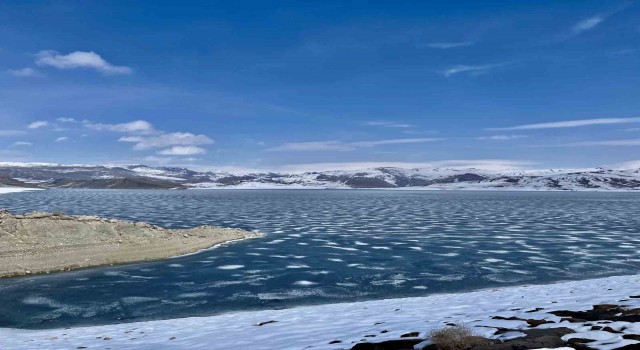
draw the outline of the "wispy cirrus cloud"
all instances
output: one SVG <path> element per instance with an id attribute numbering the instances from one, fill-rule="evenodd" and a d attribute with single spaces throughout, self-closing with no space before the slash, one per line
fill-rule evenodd
<path id="1" fill-rule="evenodd" d="M 25 147 L 32 146 L 33 144 L 32 142 L 22 141 L 16 141 L 10 146 L 13 147 Z"/>
<path id="2" fill-rule="evenodd" d="M 461 41 L 459 42 L 434 42 L 426 44 L 427 47 L 437 49 L 447 49 L 472 46 L 476 43 L 472 41 Z"/>
<path id="3" fill-rule="evenodd" d="M 287 152 L 285 151 L 296 152 L 323 151 L 349 151 L 354 150 L 357 148 L 365 148 L 386 145 L 392 145 L 433 142 L 443 140 L 439 138 L 405 138 L 401 139 L 390 139 L 371 141 L 345 142 L 333 140 L 327 141 L 304 142 L 296 143 L 286 143 L 282 145 L 268 149 L 268 151 L 277 152 Z"/>
<path id="4" fill-rule="evenodd" d="M 588 119 L 564 121 L 542 123 L 526 124 L 509 127 L 488 128 L 485 130 L 529 130 L 544 129 L 567 128 L 582 127 L 586 126 L 603 125 L 619 124 L 640 123 L 640 117 L 635 117 L 633 118 L 606 118 Z"/>
<path id="5" fill-rule="evenodd" d="M 577 35 L 594 28 L 604 21 L 607 18 L 603 15 L 600 14 L 584 19 L 578 22 L 571 27 L 572 32 Z"/>
<path id="6" fill-rule="evenodd" d="M 503 141 L 511 140 L 520 139 L 528 137 L 527 135 L 493 135 L 491 136 L 479 137 L 476 139 L 482 140 Z"/>
<path id="7" fill-rule="evenodd" d="M 44 50 L 36 53 L 36 64 L 40 66 L 48 66 L 64 70 L 81 68 L 92 69 L 107 75 L 126 74 L 130 74 L 134 71 L 130 67 L 122 66 L 116 66 L 108 62 L 99 55 L 92 51 L 88 52 L 84 51 L 76 51 L 65 55 L 53 50 Z"/>
<path id="8" fill-rule="evenodd" d="M 286 143 L 282 145 L 268 149 L 268 151 L 275 152 L 299 152 L 322 151 L 349 151 L 355 148 L 347 144 L 339 141 L 314 141 L 312 142 Z"/>
<path id="9" fill-rule="evenodd" d="M 353 142 L 349 144 L 356 147 L 374 147 L 384 145 L 410 144 L 416 143 L 420 143 L 433 142 L 442 140 L 442 138 L 405 138 L 401 139 L 390 139 L 374 141 L 369 141 Z"/>
<path id="10" fill-rule="evenodd" d="M 385 121 L 370 121 L 363 124 L 366 126 L 380 127 L 397 128 L 409 128 L 413 125 L 402 123 L 393 122 Z"/>
<path id="11" fill-rule="evenodd" d="M 501 63 L 490 64 L 480 65 L 459 65 L 453 66 L 441 72 L 445 77 L 450 77 L 459 74 L 464 73 L 472 75 L 478 75 L 486 73 L 491 70 L 511 64 L 513 62 L 505 62 Z"/>
<path id="12" fill-rule="evenodd" d="M 597 146 L 640 146 L 640 139 L 620 139 L 618 140 L 605 140 L 593 141 L 577 142 L 561 144 L 560 146 L 569 147 L 574 147 Z"/>
<path id="13" fill-rule="evenodd" d="M 27 67 L 28 68 L 16 69 L 8 69 L 7 72 L 13 76 L 16 77 L 43 77 L 44 75 L 39 71 L 35 69 Z"/>
<path id="14" fill-rule="evenodd" d="M 61 136 L 63 137 L 59 137 L 55 139 L 55 142 L 59 143 L 62 142 L 68 141 L 69 138 L 65 136 Z"/>
<path id="15" fill-rule="evenodd" d="M 584 18 L 575 23 L 570 27 L 568 32 L 560 36 L 560 40 L 565 40 L 582 34 L 592 30 L 599 26 L 608 19 L 615 14 L 623 10 L 632 3 L 626 3 L 621 6 L 609 11 L 596 14 L 589 17 Z"/>

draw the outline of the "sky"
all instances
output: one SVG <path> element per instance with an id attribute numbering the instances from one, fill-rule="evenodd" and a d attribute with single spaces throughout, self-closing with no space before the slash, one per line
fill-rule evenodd
<path id="1" fill-rule="evenodd" d="M 279 171 L 349 169 L 373 166 L 519 168 L 574 168 L 595 167 L 640 168 L 640 3 L 636 1 L 553 1 L 549 0 L 459 1 L 111 1 L 5 1 L 0 2 L 0 161 L 78 164 L 141 164 L 212 170 L 266 170 Z"/>

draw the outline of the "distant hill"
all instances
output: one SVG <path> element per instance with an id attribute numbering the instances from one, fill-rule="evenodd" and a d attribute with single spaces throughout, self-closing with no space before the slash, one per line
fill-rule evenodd
<path id="1" fill-rule="evenodd" d="M 172 181 L 140 177 L 134 177 L 130 178 L 98 179 L 81 180 L 63 179 L 57 179 L 46 183 L 42 186 L 48 187 L 69 188 L 103 189 L 186 189 L 187 187 L 178 183 L 172 182 Z"/>
<path id="2" fill-rule="evenodd" d="M 13 187 L 26 187 L 31 188 L 38 187 L 35 185 L 31 184 L 5 176 L 0 176 L 0 187 L 8 187 L 6 186 Z"/>
<path id="3" fill-rule="evenodd" d="M 490 190 L 585 191 L 640 191 L 640 170 L 620 170 L 596 168 L 592 169 L 491 171 L 476 169 L 425 169 L 377 168 L 354 171 L 327 171 L 296 173 L 253 173 L 199 172 L 183 168 L 153 167 L 142 165 L 104 166 L 14 163 L 0 163 L 0 185 L 25 187 L 29 186 L 71 188 L 137 189 L 234 188 L 246 189 L 251 188 L 261 189 L 274 188 L 391 189 Z"/>

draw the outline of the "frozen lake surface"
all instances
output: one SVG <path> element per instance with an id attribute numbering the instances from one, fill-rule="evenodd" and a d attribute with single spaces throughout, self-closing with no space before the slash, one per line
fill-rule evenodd
<path id="1" fill-rule="evenodd" d="M 167 191 L 97 190 L 51 190 L 0 195 L 0 207 L 19 212 L 38 210 L 61 211 L 67 214 L 87 214 L 142 221 L 168 227 L 188 227 L 206 224 L 236 227 L 262 231 L 266 237 L 229 245 L 199 254 L 155 262 L 32 277 L 0 280 L 0 327 L 46 328 L 207 315 L 229 311 L 284 308 L 301 305 L 413 296 L 512 285 L 583 279 L 612 275 L 635 274 L 640 266 L 640 195 L 633 193 L 359 191 L 299 190 L 222 191 L 211 190 Z"/>

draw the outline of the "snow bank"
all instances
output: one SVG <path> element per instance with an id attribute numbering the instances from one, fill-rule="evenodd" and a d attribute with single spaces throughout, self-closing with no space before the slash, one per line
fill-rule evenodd
<path id="1" fill-rule="evenodd" d="M 102 326 L 34 331 L 10 329 L 0 329 L 0 349 L 72 349 L 84 347 L 92 348 L 131 349 L 282 349 L 348 349 L 356 342 L 367 340 L 373 342 L 396 338 L 408 332 L 420 332 L 421 337 L 430 330 L 450 322 L 461 322 L 474 327 L 480 335 L 493 336 L 496 326 L 522 330 L 527 327 L 526 322 L 490 318 L 496 316 L 541 319 L 559 322 L 560 318 L 547 312 L 558 310 L 588 310 L 593 304 L 618 303 L 624 299 L 624 305 L 640 307 L 640 299 L 626 299 L 631 295 L 637 294 L 640 275 L 633 275 L 545 285 L 514 287 L 455 294 L 442 294 L 416 298 L 391 299 L 351 303 L 310 306 L 281 310 L 270 310 L 232 313 L 208 317 L 199 317 Z M 601 350 L 638 342 L 616 335 L 599 343 Z M 578 330 L 572 337 L 586 337 L 587 327 L 579 323 L 563 322 L 543 325 L 539 327 L 569 327 Z"/>
<path id="2" fill-rule="evenodd" d="M 40 189 L 32 188 L 12 187 L 0 187 L 0 194 L 4 194 L 22 192 L 27 191 L 42 190 Z"/>

